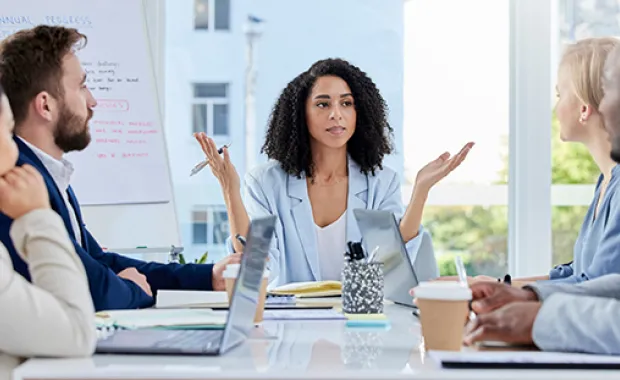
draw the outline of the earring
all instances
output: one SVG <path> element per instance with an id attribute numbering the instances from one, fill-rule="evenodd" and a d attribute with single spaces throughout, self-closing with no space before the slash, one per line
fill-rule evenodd
<path id="1" fill-rule="evenodd" d="M 581 117 L 580 115 L 579 121 L 580 123 L 584 123 L 585 121 L 585 119 L 583 115 Z"/>

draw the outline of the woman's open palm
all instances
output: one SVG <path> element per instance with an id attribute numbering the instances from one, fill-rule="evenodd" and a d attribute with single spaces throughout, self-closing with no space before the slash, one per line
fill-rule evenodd
<path id="1" fill-rule="evenodd" d="M 416 187 L 423 190 L 428 191 L 437 183 L 444 178 L 461 164 L 467 156 L 474 144 L 473 142 L 465 144 L 459 153 L 451 157 L 449 152 L 444 153 L 436 159 L 432 161 L 422 168 L 417 174 L 415 184 Z"/>

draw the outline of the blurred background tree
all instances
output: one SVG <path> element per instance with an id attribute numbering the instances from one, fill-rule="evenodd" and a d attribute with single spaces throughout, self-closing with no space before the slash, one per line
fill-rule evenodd
<path id="1" fill-rule="evenodd" d="M 456 275 L 453 261 L 454 255 L 458 254 L 462 256 L 468 275 L 484 274 L 498 277 L 503 276 L 507 263 L 508 237 L 508 211 L 506 206 L 430 206 L 425 209 L 423 224 L 432 235 L 441 275 Z M 600 173 L 586 148 L 582 144 L 562 142 L 559 137 L 559 124 L 554 114 L 552 125 L 552 183 L 563 184 L 572 184 L 595 183 Z M 554 265 L 572 260 L 574 243 L 582 224 L 587 207 L 583 206 L 555 206 L 552 210 L 552 234 Z M 498 174 L 497 184 L 506 184 L 508 180 L 508 143 L 504 141 L 504 167 Z"/>

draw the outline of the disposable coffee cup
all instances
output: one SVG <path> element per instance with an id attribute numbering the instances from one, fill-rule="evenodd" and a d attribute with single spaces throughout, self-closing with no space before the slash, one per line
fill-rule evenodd
<path id="1" fill-rule="evenodd" d="M 420 317 L 425 346 L 426 350 L 460 351 L 462 346 L 463 332 L 469 313 L 469 302 L 472 298 L 471 289 L 458 282 L 446 281 L 437 282 L 421 282 L 414 292 L 420 312 Z"/>
<path id="2" fill-rule="evenodd" d="M 263 321 L 264 308 L 266 300 L 269 271 L 265 269 L 261 282 L 257 306 L 254 320 L 255 324 Z M 223 274 L 226 290 L 228 297 L 229 305 L 232 299 L 234 287 L 237 279 L 240 267 L 240 264 L 228 264 Z"/>

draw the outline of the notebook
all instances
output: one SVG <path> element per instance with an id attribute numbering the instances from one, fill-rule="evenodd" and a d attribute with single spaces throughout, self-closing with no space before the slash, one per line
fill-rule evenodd
<path id="1" fill-rule="evenodd" d="M 326 310 L 266 310 L 264 314 L 264 320 L 273 320 L 277 321 L 290 320 L 306 321 L 315 320 L 343 320 L 347 318 L 344 315 L 332 309 Z"/>
<path id="2" fill-rule="evenodd" d="M 103 312 L 96 313 L 96 319 L 98 327 L 112 327 L 118 329 L 126 329 L 130 330 L 146 328 L 185 329 L 220 329 L 224 327 L 226 320 L 226 313 L 216 312 L 209 309 L 167 309 L 163 310 L 155 309 L 143 309 L 141 310 L 123 310 Z"/>
<path id="3" fill-rule="evenodd" d="M 167 308 L 199 308 L 222 307 L 228 307 L 228 297 L 226 291 L 210 291 L 178 290 L 159 290 L 157 296 L 155 307 L 160 309 Z"/>
<path id="4" fill-rule="evenodd" d="M 459 352 L 437 351 L 430 351 L 429 356 L 446 368 L 484 368 L 507 369 L 620 369 L 620 357 L 597 355 L 562 353 L 530 351 L 465 351 Z"/>
<path id="5" fill-rule="evenodd" d="M 214 310 L 227 310 L 229 307 L 227 292 L 209 291 L 200 291 L 192 290 L 188 291 L 176 290 L 159 290 L 157 300 L 155 307 L 158 309 L 175 309 L 190 308 L 201 309 L 208 308 Z M 292 308 L 307 309 L 327 309 L 332 307 L 328 305 L 318 305 L 298 304 L 296 295 L 283 293 L 281 294 L 268 294 L 266 300 L 265 309 L 288 309 Z"/>
<path id="6" fill-rule="evenodd" d="M 340 281 L 319 281 L 317 282 L 300 282 L 283 285 L 272 289 L 269 293 L 276 295 L 280 295 L 285 294 L 294 295 L 298 298 L 309 298 L 332 297 L 341 296 L 342 286 Z"/>

